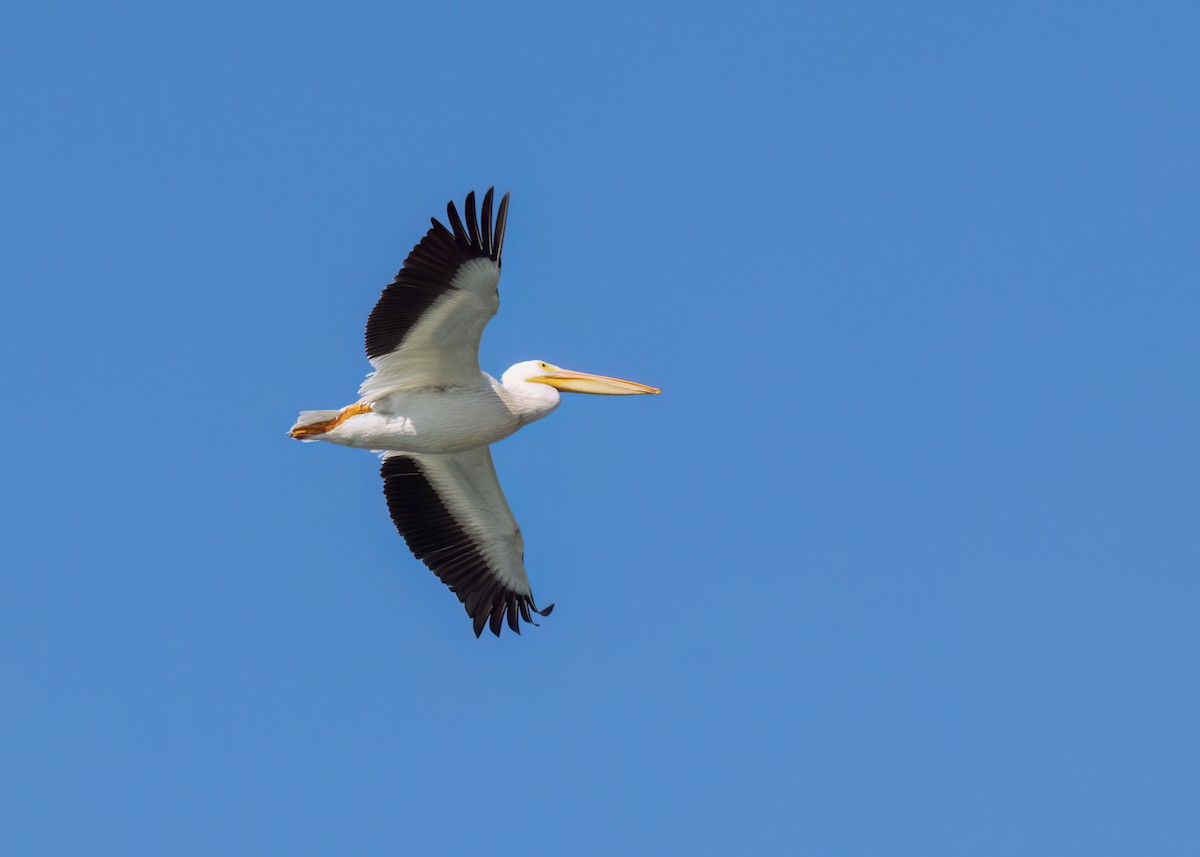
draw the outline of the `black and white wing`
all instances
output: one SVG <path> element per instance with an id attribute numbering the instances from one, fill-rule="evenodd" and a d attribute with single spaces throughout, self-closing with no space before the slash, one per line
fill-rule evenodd
<path id="1" fill-rule="evenodd" d="M 415 556 L 422 561 L 455 593 L 472 619 L 476 636 L 487 626 L 499 637 L 504 621 L 519 634 L 519 618 L 532 623 L 531 612 L 549 616 L 553 604 L 542 610 L 537 609 L 523 562 L 524 549 L 522 536 L 497 479 L 488 447 L 483 447 L 463 453 L 437 455 L 387 453 L 380 468 L 391 518 Z"/>
<path id="2" fill-rule="evenodd" d="M 465 385 L 478 383 L 480 372 L 478 349 L 483 329 L 499 307 L 498 285 L 509 195 L 502 196 L 493 224 L 493 189 L 489 189 L 483 196 L 481 219 L 476 216 L 474 191 L 466 197 L 463 222 L 452 200 L 446 205 L 450 229 L 432 218 L 432 227 L 409 254 L 394 281 L 386 287 L 368 319 L 366 330 L 366 353 L 374 369 L 360 388 L 360 395 L 368 399 L 394 388 L 412 385 Z"/>

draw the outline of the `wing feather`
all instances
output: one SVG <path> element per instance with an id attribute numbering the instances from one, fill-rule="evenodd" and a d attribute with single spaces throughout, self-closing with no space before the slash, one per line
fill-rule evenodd
<path id="1" fill-rule="evenodd" d="M 486 222 L 482 230 L 475 212 L 474 191 L 467 196 L 465 225 L 452 200 L 447 205 L 448 228 L 435 218 L 423 239 L 413 248 L 393 282 L 385 288 L 368 319 L 366 331 L 366 353 L 374 368 L 360 389 L 360 394 L 370 401 L 397 387 L 412 385 L 467 385 L 479 382 L 478 346 L 484 329 L 499 307 L 498 283 L 501 270 L 501 250 L 508 207 L 508 193 L 502 197 L 494 225 L 491 219 L 493 188 L 485 193 L 483 211 Z"/>
<path id="2" fill-rule="evenodd" d="M 472 246 L 476 246 L 486 253 L 487 251 L 480 238 L 478 220 L 475 209 L 475 195 L 473 190 L 467 194 L 465 204 L 466 220 L 466 224 L 469 235 L 469 239 Z"/>
<path id="3" fill-rule="evenodd" d="M 482 245 L 484 249 L 489 255 L 493 252 L 492 237 L 492 209 L 493 189 L 491 188 L 484 194 L 481 216 L 482 238 Z"/>
<path id="4" fill-rule="evenodd" d="M 500 488 L 487 446 L 466 452 L 450 455 L 386 454 L 381 469 L 385 495 L 392 519 L 416 558 L 420 559 L 456 594 L 471 619 L 477 637 L 486 626 L 499 637 L 504 622 L 519 633 L 519 618 L 532 623 L 531 611 L 546 617 L 553 608 L 537 609 L 523 562 L 524 545 L 520 530 Z"/>

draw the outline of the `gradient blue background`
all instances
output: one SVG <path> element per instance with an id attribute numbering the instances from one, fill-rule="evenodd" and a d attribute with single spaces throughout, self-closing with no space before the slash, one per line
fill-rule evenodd
<path id="1" fill-rule="evenodd" d="M 13 2 L 0 29 L 3 98 L 3 573 L 0 577 L 0 853 L 16 855 L 669 854 L 1198 854 L 1200 695 L 1197 684 L 1200 530 L 1198 27 L 1192 4 L 398 4 Z M 481 352 L 490 372 L 531 357 L 662 386 L 661 398 L 578 398 L 494 450 L 502 481 L 525 533 L 535 593 L 559 608 L 541 629 L 476 641 L 461 608 L 392 531 L 372 455 L 287 440 L 296 410 L 348 404 L 365 370 L 361 326 L 379 292 L 445 200 L 493 184 L 513 191 L 500 310 Z"/>

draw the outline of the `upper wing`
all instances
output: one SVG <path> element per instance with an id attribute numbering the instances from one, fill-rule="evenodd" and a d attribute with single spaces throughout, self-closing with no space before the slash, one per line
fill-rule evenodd
<path id="1" fill-rule="evenodd" d="M 478 350 L 482 331 L 499 306 L 498 285 L 509 197 L 507 193 L 501 199 L 493 230 L 492 211 L 493 188 L 484 193 L 481 221 L 476 216 L 474 191 L 468 194 L 465 204 L 465 226 L 452 201 L 446 207 L 452 231 L 433 218 L 431 228 L 408 256 L 393 283 L 386 287 L 368 319 L 366 330 L 366 353 L 374 368 L 359 390 L 365 397 L 401 385 L 449 385 L 477 383 L 480 373 Z"/>
<path id="2" fill-rule="evenodd" d="M 531 623 L 531 610 L 545 617 L 554 608 L 537 609 L 523 562 L 523 539 L 498 482 L 487 446 L 451 455 L 385 454 L 381 470 L 390 516 L 411 550 L 455 593 L 474 622 L 476 637 L 487 624 L 498 637 L 506 616 L 509 627 L 520 634 L 518 616 Z"/>

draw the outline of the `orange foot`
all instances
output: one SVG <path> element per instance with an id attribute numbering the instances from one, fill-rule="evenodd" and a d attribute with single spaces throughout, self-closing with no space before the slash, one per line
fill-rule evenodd
<path id="1" fill-rule="evenodd" d="M 335 417 L 328 419 L 314 422 L 293 428 L 289 433 L 292 438 L 302 439 L 324 434 L 332 430 L 345 421 L 357 415 L 373 412 L 370 404 L 360 403 L 342 409 Z"/>

